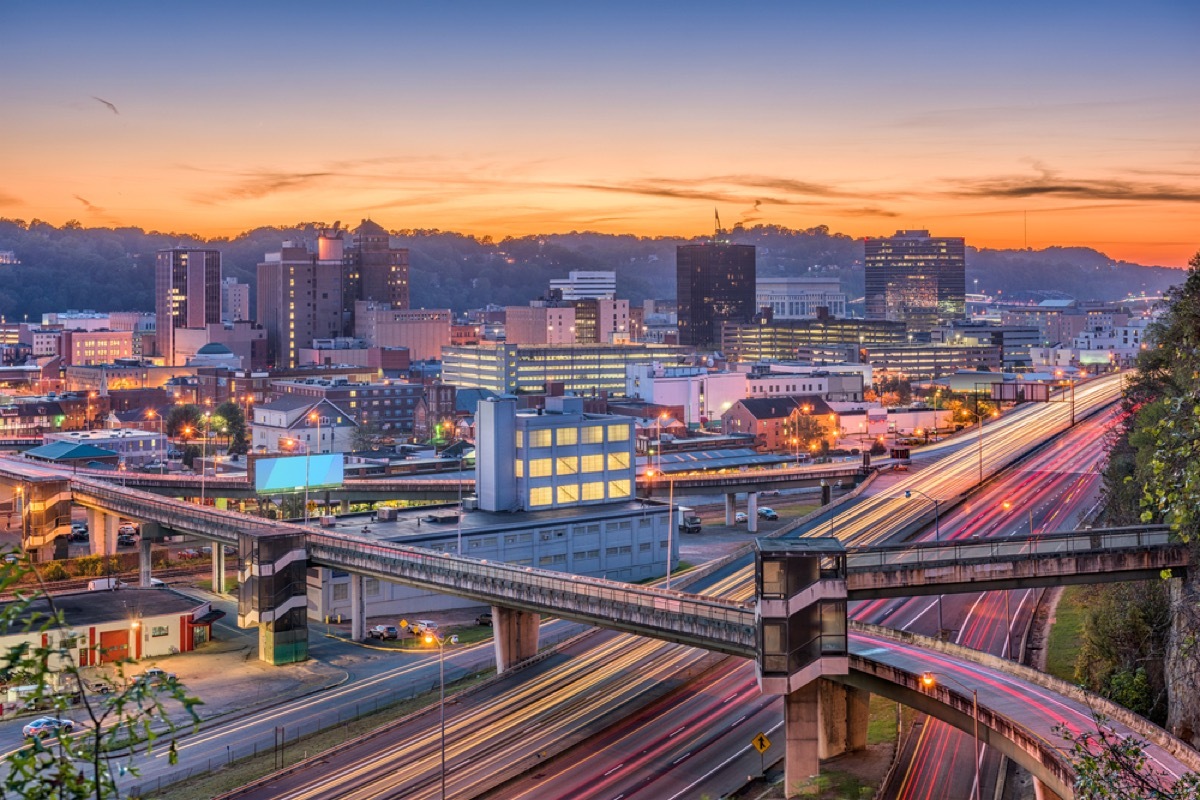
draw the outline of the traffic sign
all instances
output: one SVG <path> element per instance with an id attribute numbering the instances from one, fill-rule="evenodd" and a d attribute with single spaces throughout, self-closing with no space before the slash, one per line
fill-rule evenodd
<path id="1" fill-rule="evenodd" d="M 756 750 L 761 754 L 765 752 L 771 745 L 771 743 L 768 738 L 761 732 L 756 735 L 752 741 L 752 743 Z"/>

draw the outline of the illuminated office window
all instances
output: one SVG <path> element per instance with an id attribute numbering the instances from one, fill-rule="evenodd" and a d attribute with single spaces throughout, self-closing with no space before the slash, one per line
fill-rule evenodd
<path id="1" fill-rule="evenodd" d="M 529 477 L 533 478 L 538 477 L 546 477 L 551 475 L 552 463 L 552 459 L 534 459 L 529 461 Z"/>
<path id="2" fill-rule="evenodd" d="M 547 447 L 551 446 L 551 437 L 552 431 L 549 429 L 541 429 L 539 430 L 532 430 L 528 432 L 530 447 Z"/>
<path id="3" fill-rule="evenodd" d="M 620 470 L 627 469 L 629 465 L 628 453 L 610 453 L 608 456 L 608 470 Z"/>
<path id="4" fill-rule="evenodd" d="M 523 475 L 524 467 L 524 463 L 522 459 L 516 459 L 514 463 L 514 473 L 515 477 L 520 478 L 524 477 Z"/>
<path id="5" fill-rule="evenodd" d="M 576 474 L 579 470 L 579 459 L 574 455 L 569 457 L 561 457 L 557 459 L 556 474 L 560 475 L 571 474 Z"/>
<path id="6" fill-rule="evenodd" d="M 551 504 L 553 496 L 551 487 L 536 487 L 529 490 L 529 506 L 532 507 L 546 506 Z"/>
<path id="7" fill-rule="evenodd" d="M 603 481 L 584 483 L 582 486 L 582 499 L 586 501 L 600 500 L 604 500 L 604 485 Z"/>
<path id="8" fill-rule="evenodd" d="M 556 441 L 558 445 L 574 445 L 578 443 L 578 429 L 574 428 L 559 428 L 556 433 Z"/>
<path id="9" fill-rule="evenodd" d="M 629 437 L 629 426 L 625 424 L 608 425 L 608 442 L 628 441 Z"/>
<path id="10" fill-rule="evenodd" d="M 630 480 L 614 480 L 608 482 L 608 493 L 609 499 L 615 499 L 628 498 L 630 495 Z"/>
<path id="11" fill-rule="evenodd" d="M 603 438 L 604 426 L 598 425 L 586 427 L 582 429 L 582 441 L 586 444 L 595 444 L 603 442 Z"/>
<path id="12" fill-rule="evenodd" d="M 586 455 L 582 456 L 582 472 L 587 473 L 601 472 L 604 468 L 604 456 L 599 453 L 594 455 Z"/>
<path id="13" fill-rule="evenodd" d="M 561 485 L 557 486 L 557 503 L 561 505 L 578 502 L 579 498 L 579 493 L 580 487 L 576 484 L 571 484 L 567 485 Z"/>

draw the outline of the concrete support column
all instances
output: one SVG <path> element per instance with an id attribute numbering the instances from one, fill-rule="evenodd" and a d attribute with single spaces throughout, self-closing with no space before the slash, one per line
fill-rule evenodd
<path id="1" fill-rule="evenodd" d="M 350 616 L 350 638 L 354 641 L 362 641 L 366 639 L 366 624 L 364 578 L 361 574 L 350 573 L 349 597 L 351 605 Z"/>
<path id="2" fill-rule="evenodd" d="M 493 606 L 492 610 L 494 643 L 495 649 L 497 674 L 502 673 L 519 663 L 537 654 L 539 633 L 540 619 L 538 614 L 501 606 Z"/>
<path id="3" fill-rule="evenodd" d="M 1034 780 L 1035 800 L 1063 800 L 1059 795 L 1044 785 L 1040 780 L 1035 777 Z"/>
<path id="4" fill-rule="evenodd" d="M 152 555 L 151 550 L 152 544 L 152 540 L 146 537 L 144 531 L 139 544 L 139 588 L 150 588 L 151 584 L 151 561 Z"/>
<path id="5" fill-rule="evenodd" d="M 339 508 L 339 513 L 343 515 L 349 514 L 350 510 L 350 502 L 347 498 L 340 501 Z"/>
<path id="6" fill-rule="evenodd" d="M 735 523 L 736 503 L 736 493 L 727 493 L 725 496 L 725 524 L 732 527 Z"/>
<path id="7" fill-rule="evenodd" d="M 818 745 L 818 757 L 823 760 L 849 752 L 865 750 L 867 742 L 867 730 L 869 723 L 869 693 L 825 679 L 819 679 L 817 683 L 819 702 L 818 708 L 820 721 Z"/>
<path id="8" fill-rule="evenodd" d="M 758 496 L 758 492 L 750 492 L 747 496 L 747 517 L 748 531 L 752 533 L 757 532 L 758 526 L 757 506 Z"/>
<path id="9" fill-rule="evenodd" d="M 785 696 L 785 796 L 790 798 L 798 795 L 819 772 L 818 736 L 819 716 L 818 683 L 813 681 Z"/>
<path id="10" fill-rule="evenodd" d="M 212 591 L 219 595 L 225 595 L 226 565 L 224 551 L 224 546 L 219 542 L 213 542 L 212 547 Z"/>
<path id="11" fill-rule="evenodd" d="M 111 555 L 116 553 L 116 542 L 118 525 L 119 521 L 117 516 L 92 508 L 87 508 L 90 552 L 93 555 Z"/>

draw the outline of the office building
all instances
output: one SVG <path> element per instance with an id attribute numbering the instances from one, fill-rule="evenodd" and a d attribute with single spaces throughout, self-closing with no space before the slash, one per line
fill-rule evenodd
<path id="1" fill-rule="evenodd" d="M 722 353 L 731 360 L 750 361 L 773 360 L 851 360 L 853 350 L 864 344 L 902 344 L 908 341 L 906 326 L 902 322 L 882 320 L 838 319 L 820 315 L 814 320 L 767 320 L 751 323 L 723 323 L 720 332 L 720 345 Z"/>
<path id="2" fill-rule="evenodd" d="M 167 366 L 174 366 L 174 331 L 178 328 L 202 328 L 211 323 L 219 323 L 221 315 L 221 256 L 218 250 L 178 248 L 156 251 L 155 282 L 157 341 L 158 354 L 165 358 Z"/>
<path id="3" fill-rule="evenodd" d="M 273 381 L 271 388 L 274 397 L 295 396 L 327 401 L 345 412 L 360 425 L 374 425 L 384 432 L 412 432 L 416 405 L 425 394 L 425 385 L 391 381 L 375 383 L 355 382 L 340 378 L 322 379 L 308 379 Z"/>
<path id="4" fill-rule="evenodd" d="M 561 384 L 564 390 L 582 395 L 594 395 L 603 392 L 619 395 L 625 391 L 627 369 L 630 365 L 652 363 L 656 361 L 672 362 L 682 352 L 681 348 L 655 344 L 593 345 L 555 346 L 499 343 L 470 346 L 451 346 L 443 349 L 442 381 L 456 386 L 487 389 L 498 394 L 534 394 L 544 392 L 548 384 Z"/>
<path id="5" fill-rule="evenodd" d="M 715 348 L 720 340 L 720 326 L 723 321 L 746 323 L 754 317 L 756 289 L 756 253 L 754 245 L 737 245 L 720 242 L 710 243 L 677 246 L 676 264 L 679 344 L 705 349 Z"/>
<path id="6" fill-rule="evenodd" d="M 931 237 L 927 230 L 901 230 L 893 237 L 865 239 L 865 298 L 867 319 L 905 322 L 911 331 L 929 331 L 939 323 L 965 317 L 965 246 L 962 237 Z"/>
<path id="7" fill-rule="evenodd" d="M 573 304 L 564 302 L 536 302 L 526 306 L 514 306 L 506 307 L 504 329 L 506 343 L 522 345 L 569 345 L 575 343 L 575 308 Z"/>
<path id="8" fill-rule="evenodd" d="M 877 379 L 896 377 L 913 380 L 930 380 L 964 370 L 985 370 L 999 372 L 1001 367 L 1001 348 L 994 345 L 915 344 L 911 345 L 868 345 L 860 349 L 860 357 L 863 362 L 871 365 Z"/>
<path id="9" fill-rule="evenodd" d="M 616 271 L 570 271 L 568 279 L 556 279 L 550 281 L 550 293 L 559 292 L 562 299 L 570 301 L 584 299 L 614 299 L 616 290 Z"/>
<path id="10" fill-rule="evenodd" d="M 279 252 L 267 253 L 257 272 L 257 321 L 266 332 L 268 361 L 275 368 L 289 369 L 298 366 L 300 349 L 311 347 L 313 340 L 335 338 L 341 335 L 343 326 L 343 265 L 339 239 L 333 239 L 334 244 L 320 240 L 318 253 L 313 253 L 301 244 L 285 241 Z"/>
<path id="11" fill-rule="evenodd" d="M 250 320 L 250 301 L 249 284 L 241 283 L 235 278 L 224 278 L 221 283 L 221 304 L 222 322 L 233 322 Z"/>
<path id="12" fill-rule="evenodd" d="M 747 378 L 743 373 L 711 370 L 704 367 L 685 365 L 667 365 L 654 363 L 631 365 L 627 370 L 625 395 L 630 398 L 639 398 L 654 406 L 677 408 L 681 410 L 681 422 L 688 426 L 704 424 L 717 418 L 734 403 L 746 396 Z"/>
<path id="13" fill-rule="evenodd" d="M 394 306 L 390 304 L 368 301 L 359 301 L 354 304 L 355 336 L 364 340 L 369 347 L 408 348 L 411 360 L 437 360 L 441 358 L 442 348 L 451 344 L 452 312 L 448 309 L 410 309 L 406 306 Z"/>
<path id="14" fill-rule="evenodd" d="M 353 231 L 349 247 L 344 250 L 344 310 L 349 320 L 353 320 L 356 301 L 368 301 L 386 305 L 395 310 L 404 310 L 410 307 L 409 252 L 406 248 L 392 248 L 390 235 L 382 226 L 368 219 L 362 221 L 359 227 Z M 346 327 L 345 334 L 349 335 L 354 328 L 353 322 Z M 330 236 L 338 235 L 340 240 L 340 231 L 331 231 Z"/>
<path id="15" fill-rule="evenodd" d="M 62 331 L 60 344 L 63 366 L 89 366 L 115 363 L 119 360 L 133 358 L 133 331 L 89 330 L 87 331 Z"/>
<path id="16" fill-rule="evenodd" d="M 846 317 L 846 294 L 841 291 L 839 281 L 835 279 L 796 277 L 777 277 L 767 278 L 759 277 L 756 282 L 756 310 L 770 308 L 774 320 L 816 318 L 823 307 L 832 317 Z"/>

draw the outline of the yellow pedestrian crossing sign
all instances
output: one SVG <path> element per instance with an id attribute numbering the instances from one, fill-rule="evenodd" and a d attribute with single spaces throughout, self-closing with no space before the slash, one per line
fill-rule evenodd
<path id="1" fill-rule="evenodd" d="M 765 752 L 771 745 L 770 740 L 761 732 L 756 735 L 752 741 L 752 743 L 756 750 L 761 754 Z"/>

